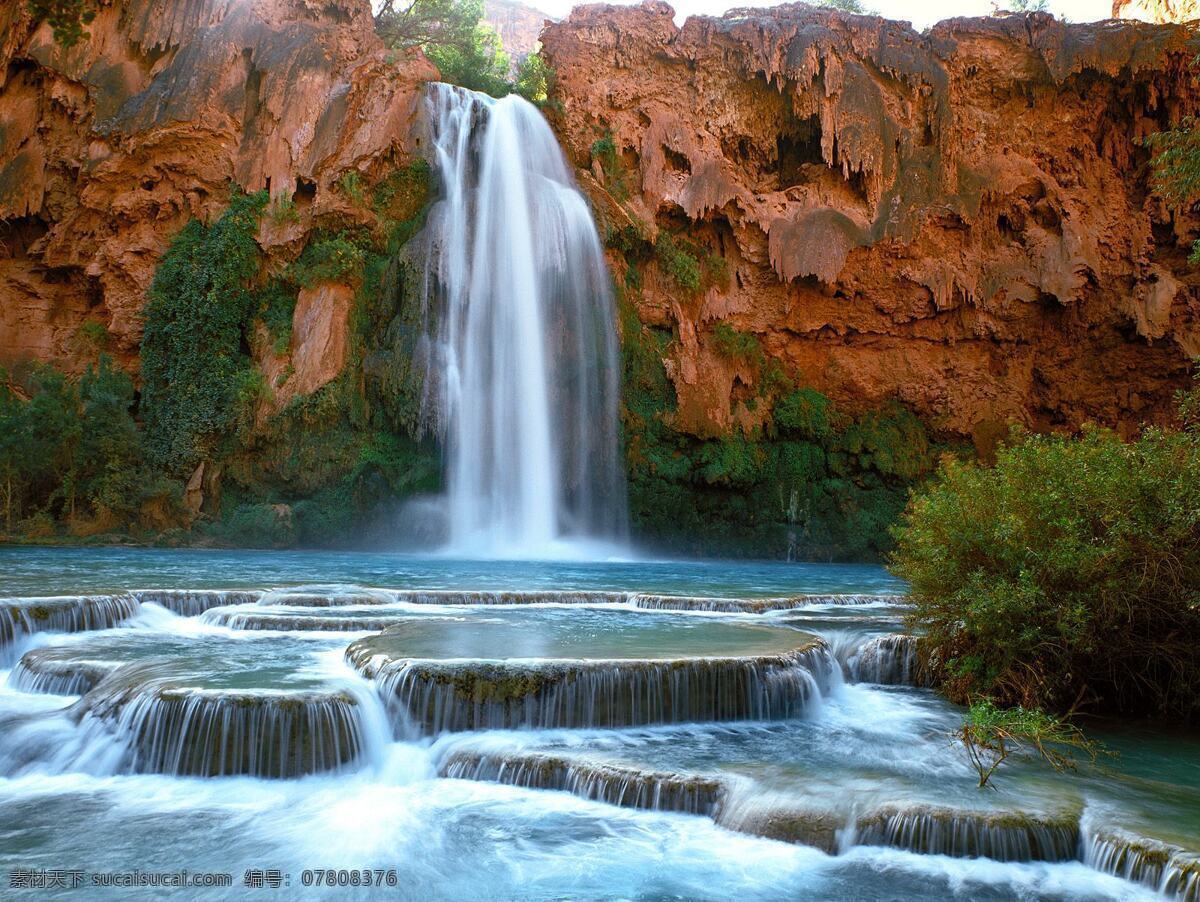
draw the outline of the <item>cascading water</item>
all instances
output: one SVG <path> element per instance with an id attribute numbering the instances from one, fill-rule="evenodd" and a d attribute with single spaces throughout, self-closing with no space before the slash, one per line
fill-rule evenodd
<path id="1" fill-rule="evenodd" d="M 535 107 L 515 95 L 499 100 L 444 84 L 433 84 L 426 99 L 434 162 L 443 194 L 431 210 L 426 232 L 425 309 L 426 422 L 438 430 L 446 450 L 446 516 L 450 550 L 472 556 L 559 557 L 577 540 L 622 541 L 626 516 L 624 476 L 620 463 L 617 413 L 618 353 L 613 302 L 601 245 L 585 199 L 575 186 L 554 134 Z"/>

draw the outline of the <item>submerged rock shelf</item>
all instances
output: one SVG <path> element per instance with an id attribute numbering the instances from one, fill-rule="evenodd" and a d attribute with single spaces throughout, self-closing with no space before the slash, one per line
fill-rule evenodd
<path id="1" fill-rule="evenodd" d="M 465 750 L 453 753 L 439 765 L 439 775 L 449 778 L 493 782 L 533 789 L 564 791 L 580 797 L 618 806 L 710 816 L 714 814 L 725 789 L 720 779 L 706 776 L 647 771 L 601 763 L 573 760 L 567 757 L 540 754 L 510 755 Z"/>
<path id="2" fill-rule="evenodd" d="M 1112 829 L 1084 830 L 1082 859 L 1091 868 L 1120 877 L 1156 890 L 1163 895 L 1191 902 L 1200 901 L 1200 853 L 1185 850 L 1177 846 Z"/>
<path id="3" fill-rule="evenodd" d="M 22 637 L 41 632 L 77 632 L 110 628 L 136 615 L 139 609 L 139 602 L 131 593 L 118 595 L 66 596 L 0 600 L 0 657 L 5 654 L 6 649 Z"/>
<path id="4" fill-rule="evenodd" d="M 140 680 L 137 666 L 117 670 L 78 703 L 76 716 L 101 720 L 124 744 L 128 752 L 127 771 L 185 776 L 220 776 L 293 777 L 339 769 L 358 759 L 367 744 L 355 698 L 341 692 L 218 691 L 171 685 L 169 679 Z"/>
<path id="5" fill-rule="evenodd" d="M 391 711 L 399 734 L 412 730 L 425 735 L 487 729 L 608 727 L 700 721 L 773 720 L 800 716 L 831 687 L 836 676 L 836 664 L 824 645 L 816 641 L 787 653 L 759 657 L 601 661 L 548 661 L 524 663 L 456 662 L 392 659 L 370 638 L 351 644 L 346 659 L 364 676 L 374 681 Z"/>
<path id="6" fill-rule="evenodd" d="M 850 681 L 890 685 L 923 687 L 931 685 L 931 676 L 920 656 L 917 636 L 903 634 L 892 634 L 869 639 L 849 649 L 842 666 Z"/>
<path id="7" fill-rule="evenodd" d="M 732 831 L 816 847 L 833 855 L 852 846 L 888 846 L 918 853 L 964 858 L 984 857 L 999 861 L 1071 861 L 1080 859 L 1080 829 L 1078 812 L 1055 817 L 1022 812 L 991 812 L 928 806 L 885 807 L 864 813 L 801 807 L 744 789 L 720 775 L 665 772 L 609 762 L 538 752 L 465 749 L 452 750 L 438 766 L 442 776 L 564 792 L 618 806 L 705 815 Z"/>

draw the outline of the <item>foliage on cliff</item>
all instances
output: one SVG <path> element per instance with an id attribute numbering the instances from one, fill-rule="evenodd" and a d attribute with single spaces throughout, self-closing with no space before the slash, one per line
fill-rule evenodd
<path id="1" fill-rule="evenodd" d="M 246 332 L 256 311 L 249 280 L 257 274 L 262 259 L 256 239 L 259 218 L 269 200 L 265 191 L 249 196 L 236 191 L 227 210 L 210 228 L 192 219 L 172 243 L 156 271 L 144 313 L 146 323 L 141 352 L 142 412 L 146 426 L 146 447 L 152 461 L 176 476 L 184 476 L 212 451 L 214 444 L 232 427 L 237 417 L 256 399 L 259 378 L 246 351 Z"/>
<path id="2" fill-rule="evenodd" d="M 63 46 L 70 48 L 89 35 L 84 28 L 93 21 L 97 13 L 97 0 L 28 0 L 27 5 L 34 19 L 46 19 L 52 27 L 55 40 Z"/>
<path id="3" fill-rule="evenodd" d="M 842 412 L 827 398 L 812 389 L 796 387 L 777 375 L 783 390 L 774 403 L 771 429 L 759 434 L 738 433 L 704 440 L 673 429 L 674 389 L 662 365 L 672 335 L 641 324 L 629 303 L 622 303 L 623 366 L 622 415 L 628 454 L 631 525 L 636 538 L 669 550 L 712 555 L 862 560 L 877 558 L 890 548 L 889 526 L 904 507 L 910 485 L 932 472 L 938 450 L 911 412 L 897 404 L 855 416 Z"/>
<path id="4" fill-rule="evenodd" d="M 396 363 L 379 364 L 396 353 L 410 360 L 412 347 L 396 337 L 405 334 L 400 253 L 421 222 L 428 199 L 429 167 L 420 162 L 396 170 L 373 187 L 370 200 L 376 226 L 313 232 L 296 260 L 271 275 L 257 241 L 259 222 L 267 210 L 267 194 L 246 195 L 234 189 L 227 210 L 209 226 L 193 220 L 176 236 L 158 267 L 145 311 L 141 395 L 135 396 L 132 380 L 103 356 L 77 383 L 49 367 L 36 367 L 18 379 L 0 374 L 0 493 L 6 534 L 41 540 L 59 537 L 64 526 L 75 536 L 122 530 L 144 539 L 172 529 L 177 541 L 215 541 L 254 545 L 333 545 L 362 539 L 362 524 L 395 499 L 436 488 L 439 476 L 437 454 L 416 439 L 413 393 L 396 390 Z M 265 404 L 272 392 L 251 350 L 263 325 L 274 340 L 269 354 L 288 355 L 297 292 L 324 282 L 359 287 L 350 316 L 349 357 L 342 374 L 310 394 L 297 396 L 273 414 Z M 205 507 L 189 535 L 177 530 L 193 518 L 183 508 L 184 480 L 205 472 Z M 104 335 L 81 337 L 99 347 Z"/>
<path id="5" fill-rule="evenodd" d="M 420 48 L 437 67 L 442 81 L 496 97 L 516 93 L 537 104 L 545 103 L 554 83 L 554 74 L 539 53 L 531 53 L 521 63 L 513 80 L 509 79 L 510 59 L 497 32 L 483 21 L 484 7 L 482 0 L 414 0 L 402 3 L 386 0 L 375 14 L 376 31 L 388 46 L 401 53 Z"/>
<path id="6" fill-rule="evenodd" d="M 0 370 L 0 490 L 4 533 L 42 539 L 53 537 L 56 521 L 63 521 L 78 535 L 118 530 L 151 531 L 170 525 L 178 518 L 179 487 L 145 464 L 142 434 L 133 420 L 134 390 L 130 376 L 114 368 L 109 357 L 102 355 L 75 383 L 49 366 L 38 365 L 18 379 Z"/>
<path id="7" fill-rule="evenodd" d="M 1129 444 L 1111 432 L 1091 428 L 1078 437 L 1020 436 L 999 451 L 994 467 L 947 461 L 929 488 L 916 496 L 895 528 L 894 571 L 910 582 L 915 609 L 911 624 L 925 633 L 943 688 L 953 700 L 991 697 L 1001 704 L 1063 712 L 1079 707 L 1138 716 L 1196 717 L 1200 695 L 1200 437 L 1194 397 L 1185 404 L 1186 427 L 1179 431 L 1149 430 Z"/>
<path id="8" fill-rule="evenodd" d="M 1194 205 L 1200 198 L 1200 120 L 1188 118 L 1175 129 L 1151 135 L 1147 142 L 1155 153 L 1153 161 L 1156 186 L 1167 200 L 1178 207 L 1184 208 Z M 1200 237 L 1192 245 L 1190 262 L 1200 265 Z"/>

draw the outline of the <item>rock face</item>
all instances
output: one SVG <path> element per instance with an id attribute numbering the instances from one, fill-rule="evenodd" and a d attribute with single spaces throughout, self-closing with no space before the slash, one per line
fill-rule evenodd
<path id="1" fill-rule="evenodd" d="M 514 69 L 526 56 L 537 48 L 541 31 L 545 22 L 554 18 L 532 6 L 512 0 L 485 0 L 483 21 L 492 26 L 500 36 L 504 50 L 510 55 Z"/>
<path id="2" fill-rule="evenodd" d="M 641 322 L 671 331 L 667 367 L 679 401 L 675 427 L 699 436 L 762 423 L 770 406 L 743 403 L 749 374 L 719 346 L 717 323 L 751 334 L 788 374 L 852 408 L 900 399 L 946 436 L 972 437 L 984 447 L 1012 421 L 1040 428 L 1073 428 L 1091 419 L 1132 432 L 1140 422 L 1165 420 L 1200 348 L 1200 280 L 1185 261 L 1200 220 L 1166 207 L 1151 186 L 1144 137 L 1198 111 L 1200 92 L 1188 69 L 1200 43 L 1186 28 L 1128 23 L 1066 25 L 1043 13 L 949 20 L 921 35 L 902 23 L 794 5 L 674 23 L 671 7 L 653 1 L 637 7 L 584 6 L 543 32 L 543 51 L 558 73 L 556 126 L 611 235 L 631 226 L 650 244 L 661 231 L 686 236 L 723 261 L 726 278 L 696 293 L 682 292 L 651 262 L 634 301 Z M 593 145 L 611 137 L 606 164 Z M 626 261 L 613 250 L 618 279 Z"/>
<path id="3" fill-rule="evenodd" d="M 372 179 L 411 152 L 418 85 L 437 73 L 421 55 L 394 62 L 376 37 L 367 0 L 103 0 L 88 39 L 68 50 L 55 45 L 49 25 L 32 23 L 23 1 L 0 7 L 0 334 L 0 365 L 31 357 L 78 371 L 87 357 L 79 347 L 80 325 L 99 323 L 102 343 L 127 368 L 134 369 L 141 333 L 140 311 L 157 262 L 172 237 L 190 217 L 210 218 L 227 205 L 231 181 L 250 191 L 266 189 L 289 215 L 266 224 L 259 239 L 273 261 L 285 261 L 297 254 L 314 228 L 352 223 L 359 213 L 334 186 L 350 170 Z M 310 361 L 296 365 L 300 391 L 323 378 Z M 297 317 L 310 314 L 312 305 L 297 304 Z M 303 340 L 308 321 L 295 332 Z M 316 319 L 337 320 L 324 311 Z"/>

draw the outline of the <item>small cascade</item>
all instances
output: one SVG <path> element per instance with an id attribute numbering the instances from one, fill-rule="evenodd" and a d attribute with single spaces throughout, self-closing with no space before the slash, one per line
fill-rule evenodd
<path id="1" fill-rule="evenodd" d="M 375 632 L 383 630 L 393 625 L 405 615 L 401 614 L 356 617 L 312 616 L 285 613 L 275 614 L 237 608 L 212 610 L 202 615 L 202 622 L 235 630 L 321 631 L 338 632 Z"/>
<path id="2" fill-rule="evenodd" d="M 650 594 L 630 594 L 629 599 L 636 607 L 653 610 L 695 611 L 737 613 L 762 613 L 820 606 L 897 605 L 906 604 L 906 596 L 863 594 L 806 595 L 772 598 L 746 599 L 658 595 Z"/>
<path id="3" fill-rule="evenodd" d="M 140 603 L 154 603 L 180 616 L 187 617 L 196 617 L 215 607 L 255 603 L 262 597 L 263 593 L 259 591 L 233 590 L 199 590 L 151 589 L 149 590 L 137 590 L 131 593 Z"/>
<path id="4" fill-rule="evenodd" d="M 278 778 L 291 777 L 340 769 L 357 760 L 367 746 L 367 736 L 354 698 L 347 692 L 218 691 L 179 687 L 156 675 L 156 668 L 137 665 L 116 670 L 77 704 L 76 717 L 101 721 L 123 744 L 128 754 L 124 769 L 136 773 L 154 773 L 181 776 L 220 776 L 243 775 Z"/>
<path id="5" fill-rule="evenodd" d="M 376 589 L 340 588 L 335 590 L 321 591 L 282 589 L 261 593 L 258 598 L 250 600 L 266 606 L 321 607 L 334 607 L 390 604 L 398 600 L 392 590 Z"/>
<path id="6" fill-rule="evenodd" d="M 848 649 L 842 665 L 849 681 L 855 682 L 926 687 L 932 684 L 927 669 L 920 657 L 918 638 L 912 635 L 894 634 L 872 638 Z"/>
<path id="7" fill-rule="evenodd" d="M 1111 829 L 1093 829 L 1085 824 L 1082 846 L 1084 863 L 1093 869 L 1129 880 L 1157 890 L 1164 897 L 1178 899 L 1188 902 L 1200 902 L 1200 854 L 1158 841 Z"/>
<path id="8" fill-rule="evenodd" d="M 439 775 L 444 777 L 500 783 L 534 789 L 562 791 L 584 798 L 618 806 L 712 816 L 725 790 L 720 780 L 706 776 L 646 771 L 627 767 L 572 760 L 564 757 L 533 753 L 512 755 L 471 751 L 457 751 L 448 756 L 439 767 Z"/>
<path id="9" fill-rule="evenodd" d="M 984 857 L 999 861 L 1068 861 L 1077 859 L 1080 841 L 1078 818 L 1074 815 L 1057 818 L 1046 818 L 1017 812 L 991 813 L 917 806 L 910 808 L 877 811 L 856 820 L 854 845 L 878 845 L 895 847 L 922 854 L 938 854 L 963 858 Z"/>
<path id="10" fill-rule="evenodd" d="M 699 658 L 654 661 L 556 661 L 508 662 L 393 660 L 378 652 L 372 637 L 350 644 L 346 659 L 363 675 L 375 681 L 396 722 L 399 735 L 412 731 L 425 735 L 486 729 L 613 727 L 700 721 L 776 720 L 800 717 L 840 680 L 840 669 L 823 643 L 815 643 L 784 654 L 738 658 Z"/>
<path id="11" fill-rule="evenodd" d="M 64 653 L 63 648 L 47 647 L 32 650 L 23 655 L 9 674 L 7 685 L 20 691 L 56 695 L 81 695 L 91 690 L 119 665 L 104 662 L 79 660 Z"/>
<path id="12" fill-rule="evenodd" d="M 499 100 L 449 85 L 429 86 L 425 108 L 442 196 L 429 213 L 425 235 L 426 419 L 444 440 L 447 453 L 447 511 L 450 548 L 472 555 L 554 555 L 563 541 L 594 540 L 621 543 L 626 533 L 626 496 L 619 438 L 616 318 L 604 253 L 588 207 L 546 120 L 535 107 L 514 94 Z"/>
<path id="13" fill-rule="evenodd" d="M 136 615 L 139 609 L 138 600 L 131 594 L 91 595 L 32 598 L 13 598 L 0 600 L 0 657 L 21 638 L 39 632 L 77 632 L 111 628 Z"/>
<path id="14" fill-rule="evenodd" d="M 827 811 L 807 810 L 785 802 L 775 802 L 752 793 L 745 794 L 730 792 L 722 801 L 715 818 L 716 822 L 727 829 L 756 836 L 813 847 L 830 854 L 839 853 L 838 834 L 846 825 L 846 818 Z"/>

